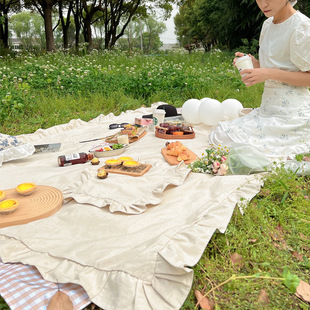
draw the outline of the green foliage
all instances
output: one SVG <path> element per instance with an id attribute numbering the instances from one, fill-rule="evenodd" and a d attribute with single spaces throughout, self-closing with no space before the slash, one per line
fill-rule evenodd
<path id="1" fill-rule="evenodd" d="M 0 119 L 3 125 L 8 126 L 8 118 L 17 120 L 24 115 L 36 118 L 44 112 L 37 111 L 37 107 L 48 100 L 47 111 L 59 101 L 65 101 L 71 95 L 70 103 L 85 97 L 91 102 L 94 98 L 111 98 L 111 94 L 127 97 L 140 104 L 149 105 L 155 101 L 164 101 L 180 106 L 188 99 L 195 98 L 211 97 L 222 101 L 228 98 L 234 98 L 242 102 L 245 107 L 255 107 L 259 105 L 262 86 L 255 87 L 250 90 L 244 86 L 237 71 L 232 65 L 233 53 L 214 50 L 209 53 L 194 53 L 189 55 L 183 50 L 149 56 L 123 52 L 116 50 L 112 52 L 99 53 L 95 51 L 89 54 L 79 56 L 64 52 L 42 54 L 38 56 L 24 53 L 13 58 L 9 57 L 4 58 L 0 65 L 0 92 L 2 103 L 0 110 Z M 41 124 L 44 127 L 51 124 L 48 116 L 44 117 Z M 115 108 L 118 112 L 126 110 L 127 106 Z M 113 100 L 113 105 L 118 105 Z M 95 113 L 97 107 L 93 107 Z M 16 122 L 10 126 L 16 126 Z"/>
<path id="2" fill-rule="evenodd" d="M 220 1 L 214 0 L 188 0 L 180 8 L 179 14 L 175 17 L 176 30 L 179 38 L 182 44 L 193 43 L 195 40 L 202 43 L 205 48 L 211 44 L 214 45 L 226 46 L 233 49 L 241 45 L 243 38 L 250 42 L 254 39 L 258 39 L 262 23 L 265 18 L 259 9 L 255 1 L 249 0 L 224 0 Z"/>

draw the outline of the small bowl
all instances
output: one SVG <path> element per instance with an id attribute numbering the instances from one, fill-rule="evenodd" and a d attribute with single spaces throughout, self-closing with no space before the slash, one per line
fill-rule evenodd
<path id="1" fill-rule="evenodd" d="M 0 214 L 3 215 L 7 215 L 12 213 L 18 208 L 19 204 L 18 200 L 14 199 L 7 199 L 0 202 Z"/>
<path id="2" fill-rule="evenodd" d="M 88 151 L 94 154 L 94 157 L 100 158 L 103 157 L 111 157 L 119 155 L 123 153 L 128 146 L 129 145 L 124 145 L 123 147 L 118 149 L 113 150 L 104 150 L 104 147 L 102 151 L 98 151 L 98 147 L 94 148 Z"/>
<path id="3" fill-rule="evenodd" d="M 239 112 L 239 117 L 240 117 L 244 116 L 248 114 L 254 110 L 253 108 L 243 108 L 245 109 L 241 109 Z"/>
<path id="4" fill-rule="evenodd" d="M 34 192 L 36 188 L 36 184 L 34 183 L 21 183 L 23 184 L 19 184 L 16 188 L 17 193 L 21 194 L 22 195 L 29 195 Z"/>

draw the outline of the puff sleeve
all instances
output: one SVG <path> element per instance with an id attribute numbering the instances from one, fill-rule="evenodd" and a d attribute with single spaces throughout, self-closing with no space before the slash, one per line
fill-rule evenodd
<path id="1" fill-rule="evenodd" d="M 293 63 L 302 71 L 310 71 L 310 19 L 299 24 L 296 30 L 293 34 L 291 38 L 290 47 L 290 58 Z"/>

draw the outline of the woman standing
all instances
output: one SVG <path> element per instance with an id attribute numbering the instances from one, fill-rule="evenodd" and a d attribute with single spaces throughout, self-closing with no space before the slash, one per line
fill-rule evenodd
<path id="1" fill-rule="evenodd" d="M 261 106 L 245 116 L 228 122 L 220 122 L 210 135 L 210 143 L 230 147 L 240 145 L 250 145 L 270 156 L 277 156 L 301 154 L 310 152 L 310 94 L 309 90 L 310 84 L 310 19 L 292 7 L 297 1 L 281 0 L 256 0 L 259 7 L 268 19 L 264 22 L 260 36 L 259 61 L 250 55 L 255 69 L 247 69 L 240 72 L 243 76 L 242 80 L 248 88 L 258 83 L 265 82 Z M 245 55 L 237 51 L 235 60 L 239 57 Z"/>

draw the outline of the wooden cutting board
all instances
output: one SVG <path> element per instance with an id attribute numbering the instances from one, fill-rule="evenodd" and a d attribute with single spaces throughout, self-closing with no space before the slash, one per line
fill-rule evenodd
<path id="1" fill-rule="evenodd" d="M 48 217 L 55 213 L 62 207 L 63 203 L 63 195 L 61 191 L 53 187 L 41 185 L 37 185 L 36 190 L 31 194 L 27 196 L 24 196 L 16 192 L 15 188 L 13 189 L 5 190 L 6 194 L 6 199 L 14 199 L 18 200 L 20 204 L 16 210 L 12 213 L 5 215 L 0 215 L 0 228 L 16 225 L 24 224 L 40 219 Z"/>
<path id="2" fill-rule="evenodd" d="M 143 175 L 148 171 L 149 171 L 152 166 L 151 164 L 141 164 L 141 165 L 135 168 L 131 168 L 123 166 L 124 165 L 114 166 L 108 166 L 106 165 L 102 167 L 106 172 L 111 173 L 123 174 L 126 175 L 138 177 Z M 100 169 L 101 168 L 97 169 L 100 170 Z"/>
<path id="3" fill-rule="evenodd" d="M 114 135 L 106 138 L 105 141 L 105 142 L 112 143 L 118 143 L 118 138 L 117 140 L 118 136 L 122 133 L 120 132 L 119 132 Z M 147 130 L 143 131 L 141 134 L 131 137 L 129 137 L 129 143 L 132 143 L 140 139 L 145 136 L 147 132 L 145 131 Z"/>
<path id="4" fill-rule="evenodd" d="M 166 161 L 171 165 L 177 165 L 181 162 L 178 161 L 176 156 L 168 155 L 167 152 L 168 152 L 167 148 L 163 148 L 162 150 L 161 148 L 161 152 Z M 188 164 L 195 160 L 198 156 L 194 153 L 188 149 L 186 150 L 190 153 L 191 157 L 189 160 L 184 161 L 185 164 Z"/>

